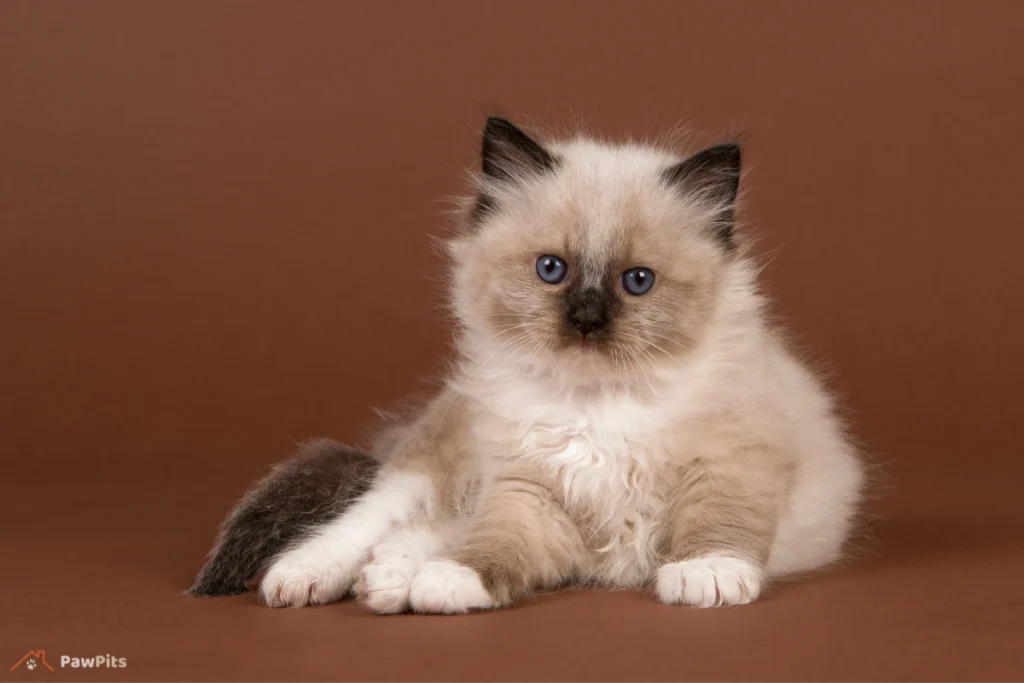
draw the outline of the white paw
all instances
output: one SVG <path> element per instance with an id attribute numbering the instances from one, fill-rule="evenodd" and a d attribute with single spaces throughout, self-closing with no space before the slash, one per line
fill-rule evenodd
<path id="1" fill-rule="evenodd" d="M 413 549 L 403 543 L 387 542 L 376 547 L 371 555 L 371 561 L 362 569 L 354 587 L 354 592 L 369 609 L 380 614 L 391 614 L 401 612 L 407 608 L 412 580 L 420 564 Z"/>
<path id="2" fill-rule="evenodd" d="M 664 565 L 658 570 L 656 590 L 659 600 L 666 603 L 688 605 L 698 607 L 710 607 L 745 604 L 756 600 L 760 594 L 764 578 L 762 569 L 748 561 L 725 555 L 710 555 Z"/>
<path id="3" fill-rule="evenodd" d="M 300 548 L 289 552 L 280 557 L 271 567 L 262 580 L 260 586 L 260 595 L 263 603 L 271 607 L 299 607 L 329 603 L 343 598 L 351 587 L 352 569 L 319 554 L 307 552 Z"/>
<path id="4" fill-rule="evenodd" d="M 495 608 L 496 604 L 484 586 L 478 574 L 468 567 L 446 560 L 436 560 L 424 563 L 413 579 L 410 594 L 410 602 L 414 611 L 423 613 L 446 614 L 464 613 L 474 610 Z"/>

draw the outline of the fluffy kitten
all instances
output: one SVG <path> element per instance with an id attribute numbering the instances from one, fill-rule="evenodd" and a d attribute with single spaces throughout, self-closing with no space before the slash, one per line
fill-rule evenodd
<path id="1" fill-rule="evenodd" d="M 460 231 L 449 243 L 452 307 L 458 322 L 455 368 L 443 391 L 410 422 L 393 427 L 376 455 L 382 462 L 373 485 L 341 514 L 276 558 L 259 587 L 263 600 L 270 606 L 298 606 L 336 601 L 352 591 L 374 612 L 460 613 L 512 604 L 530 593 L 573 583 L 617 587 L 651 587 L 659 601 L 705 607 L 748 603 L 761 595 L 768 579 L 823 566 L 840 556 L 862 489 L 862 465 L 835 417 L 829 396 L 768 323 L 756 283 L 757 268 L 733 240 L 733 217 L 740 172 L 740 148 L 726 143 L 684 158 L 667 151 L 637 144 L 611 145 L 584 138 L 539 143 L 505 119 L 491 118 L 484 131 L 482 175 Z"/>

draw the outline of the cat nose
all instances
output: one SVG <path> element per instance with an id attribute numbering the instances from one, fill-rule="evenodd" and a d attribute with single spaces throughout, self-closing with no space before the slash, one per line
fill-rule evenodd
<path id="1" fill-rule="evenodd" d="M 608 322 L 608 307 L 605 302 L 602 293 L 598 290 L 591 289 L 580 292 L 570 299 L 567 311 L 567 319 L 570 326 L 577 330 L 585 337 L 590 335 L 607 326 Z"/>
<path id="2" fill-rule="evenodd" d="M 577 330 L 585 337 L 599 330 L 605 326 L 607 322 L 603 316 L 598 313 L 586 311 L 570 314 L 569 319 L 570 325 Z"/>

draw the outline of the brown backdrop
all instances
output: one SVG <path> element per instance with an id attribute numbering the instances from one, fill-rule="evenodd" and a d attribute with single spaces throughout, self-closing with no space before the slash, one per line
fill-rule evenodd
<path id="1" fill-rule="evenodd" d="M 58 671 L 14 672 L 10 678 L 83 680 L 302 679 L 1023 679 L 1024 614 L 1019 387 L 1024 384 L 1021 261 L 1024 238 L 1020 161 L 1024 156 L 1024 2 L 907 2 L 315 2 L 0 2 L 0 504 L 1 666 L 41 647 Z M 371 618 L 353 604 L 280 613 L 258 608 L 252 596 L 206 602 L 180 598 L 232 499 L 299 439 L 320 434 L 353 441 L 375 406 L 389 406 L 437 368 L 445 350 L 442 271 L 428 239 L 444 227 L 442 197 L 461 191 L 463 169 L 475 163 L 483 110 L 494 105 L 523 121 L 588 121 L 594 131 L 616 135 L 664 130 L 681 121 L 712 134 L 749 132 L 746 224 L 773 259 L 764 276 L 782 318 L 830 369 L 860 436 L 893 475 L 897 486 L 875 509 L 886 514 L 876 551 L 848 568 L 780 588 L 757 606 L 716 612 L 666 608 L 629 593 L 556 595 L 507 612 L 461 618 Z M 128 668 L 93 673 L 59 668 L 59 656 L 126 656 Z"/>

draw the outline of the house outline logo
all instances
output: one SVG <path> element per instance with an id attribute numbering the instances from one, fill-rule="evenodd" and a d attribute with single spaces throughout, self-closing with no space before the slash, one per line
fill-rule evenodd
<path id="1" fill-rule="evenodd" d="M 50 672 L 54 671 L 54 668 L 46 661 L 45 650 L 40 649 L 35 651 L 29 651 L 10 668 L 11 673 L 22 666 L 30 671 L 35 670 L 39 664 L 46 667 Z"/>

